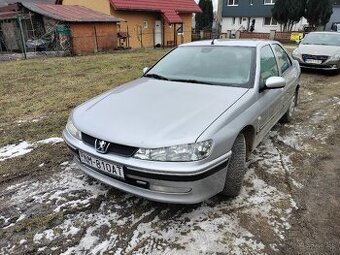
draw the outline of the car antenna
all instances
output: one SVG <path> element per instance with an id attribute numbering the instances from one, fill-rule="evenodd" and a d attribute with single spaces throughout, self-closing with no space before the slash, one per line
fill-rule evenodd
<path id="1" fill-rule="evenodd" d="M 215 39 L 213 39 L 211 43 L 211 45 L 215 45 Z"/>

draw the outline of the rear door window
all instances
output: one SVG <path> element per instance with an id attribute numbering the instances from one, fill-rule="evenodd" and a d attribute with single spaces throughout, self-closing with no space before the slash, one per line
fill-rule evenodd
<path id="1" fill-rule="evenodd" d="M 261 49 L 261 78 L 262 82 L 264 82 L 270 77 L 275 76 L 279 76 L 279 71 L 274 53 L 269 45 L 265 46 Z"/>
<path id="2" fill-rule="evenodd" d="M 278 59 L 278 62 L 279 68 L 282 74 L 288 69 L 292 66 L 292 62 L 291 62 L 290 58 L 286 52 L 280 45 L 276 44 L 274 44 L 273 47 L 275 53 Z"/>

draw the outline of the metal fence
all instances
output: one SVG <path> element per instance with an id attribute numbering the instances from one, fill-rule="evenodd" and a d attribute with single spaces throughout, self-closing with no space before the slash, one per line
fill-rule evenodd
<path id="1" fill-rule="evenodd" d="M 4 55 L 18 55 L 22 54 L 26 59 L 28 55 L 34 55 L 33 53 L 48 51 L 53 52 L 70 52 L 71 46 L 71 40 L 70 36 L 65 35 L 57 29 L 59 25 L 51 27 L 42 27 L 41 22 L 33 18 L 29 15 L 19 15 L 15 17 L 0 20 L 0 54 L 4 59 Z"/>
<path id="2" fill-rule="evenodd" d="M 211 39 L 216 39 L 220 38 L 220 34 L 221 35 L 218 31 L 193 31 L 192 34 L 192 41 L 206 40 Z"/>

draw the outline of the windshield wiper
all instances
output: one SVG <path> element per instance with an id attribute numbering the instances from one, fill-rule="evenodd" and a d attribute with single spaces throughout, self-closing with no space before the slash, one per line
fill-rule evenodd
<path id="1" fill-rule="evenodd" d="M 211 82 L 201 81 L 193 79 L 173 79 L 170 81 L 179 82 L 193 83 L 200 84 L 216 85 L 218 84 Z"/>
<path id="2" fill-rule="evenodd" d="M 144 77 L 148 77 L 161 80 L 169 80 L 169 79 L 163 76 L 157 74 L 151 73 L 153 74 L 148 74 L 144 75 Z"/>

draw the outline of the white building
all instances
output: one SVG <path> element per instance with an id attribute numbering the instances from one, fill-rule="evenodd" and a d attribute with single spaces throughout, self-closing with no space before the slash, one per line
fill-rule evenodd
<path id="1" fill-rule="evenodd" d="M 276 20 L 272 18 L 272 13 L 271 11 L 275 3 L 275 0 L 220 0 L 220 3 L 222 15 L 221 25 L 222 29 L 222 33 L 241 31 L 252 31 L 252 27 L 254 28 L 253 32 L 261 32 L 266 33 L 272 30 L 281 31 L 281 27 Z M 303 31 L 304 26 L 307 24 L 307 20 L 303 18 L 299 22 L 294 25 L 292 31 Z"/>

